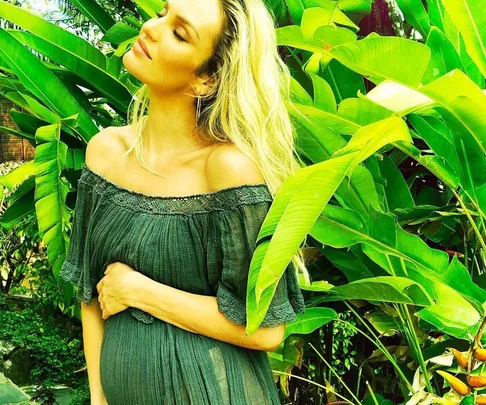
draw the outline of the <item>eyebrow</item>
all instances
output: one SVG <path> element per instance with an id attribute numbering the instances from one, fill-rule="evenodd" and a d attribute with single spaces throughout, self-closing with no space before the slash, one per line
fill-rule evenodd
<path id="1" fill-rule="evenodd" d="M 180 15 L 176 14 L 175 18 L 179 20 L 183 23 L 189 26 L 196 34 L 198 38 L 199 40 L 200 38 L 199 34 L 198 32 L 193 24 L 188 20 L 187 19 Z M 167 8 L 168 11 L 169 9 L 169 0 L 167 0 L 165 4 L 165 5 Z"/>

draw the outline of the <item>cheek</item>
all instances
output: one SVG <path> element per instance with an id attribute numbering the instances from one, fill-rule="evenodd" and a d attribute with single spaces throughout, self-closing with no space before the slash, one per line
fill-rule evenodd
<path id="1" fill-rule="evenodd" d="M 188 48 L 184 49 L 184 46 L 172 43 L 167 43 L 157 49 L 156 57 L 152 61 L 152 72 L 156 71 L 162 73 L 171 73 L 171 76 L 176 77 L 184 77 L 193 72 L 195 68 L 194 59 L 195 59 L 194 52 Z"/>
<path id="2" fill-rule="evenodd" d="M 174 69 L 178 69 L 182 67 L 186 64 L 191 61 L 191 53 L 187 47 L 179 43 L 175 40 L 169 40 L 161 42 L 156 49 L 156 61 L 159 66 L 164 66 L 168 68 Z"/>

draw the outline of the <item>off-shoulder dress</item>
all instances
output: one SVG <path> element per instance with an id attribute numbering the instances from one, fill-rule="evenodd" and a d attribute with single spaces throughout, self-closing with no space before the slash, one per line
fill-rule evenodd
<path id="1" fill-rule="evenodd" d="M 98 295 L 96 287 L 109 263 L 120 261 L 156 281 L 195 294 L 216 296 L 219 310 L 232 322 L 243 326 L 246 322 L 246 291 L 250 261 L 256 246 L 257 235 L 273 200 L 267 184 L 248 184 L 205 193 L 177 197 L 153 196 L 124 188 L 95 172 L 84 164 L 77 185 L 77 194 L 67 256 L 62 266 L 61 277 L 77 286 L 76 299 L 88 303 Z M 100 375 L 102 387 L 109 405 L 275 405 L 280 403 L 267 353 L 231 344 L 177 327 L 135 307 L 130 307 L 106 319 L 100 359 Z M 304 313 L 305 303 L 291 262 L 281 279 L 261 326 L 276 326 L 296 319 L 296 313 Z"/>

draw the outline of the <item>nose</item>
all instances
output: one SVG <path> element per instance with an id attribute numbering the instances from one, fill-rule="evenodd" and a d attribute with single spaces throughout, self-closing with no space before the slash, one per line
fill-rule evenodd
<path id="1" fill-rule="evenodd" d="M 147 37 L 149 41 L 156 42 L 156 36 L 154 27 L 151 25 L 154 20 L 155 22 L 155 19 L 150 19 L 152 20 L 149 20 L 143 24 L 140 33 L 140 37 L 145 40 Z"/>

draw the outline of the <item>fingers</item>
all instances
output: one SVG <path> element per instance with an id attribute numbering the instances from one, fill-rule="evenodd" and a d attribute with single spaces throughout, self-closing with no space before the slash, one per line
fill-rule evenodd
<path id="1" fill-rule="evenodd" d="M 118 262 L 114 262 L 109 264 L 108 264 L 104 272 L 105 275 L 108 274 L 117 263 Z"/>
<path id="2" fill-rule="evenodd" d="M 102 278 L 97 284 L 96 289 L 97 287 L 98 294 L 100 294 L 103 287 L 104 279 Z"/>

